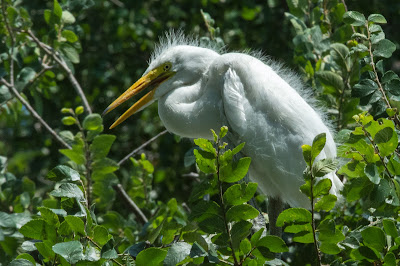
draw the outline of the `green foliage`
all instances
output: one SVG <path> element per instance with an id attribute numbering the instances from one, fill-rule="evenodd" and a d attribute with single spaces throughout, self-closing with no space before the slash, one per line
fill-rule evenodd
<path id="1" fill-rule="evenodd" d="M 399 34 L 395 23 L 400 4 L 394 0 L 376 1 L 367 5 L 361 1 L 347 1 L 349 12 L 344 1 L 335 0 L 323 1 L 287 0 L 287 6 L 283 1 L 270 0 L 263 3 L 220 1 L 110 1 L 72 0 L 39 2 L 3 0 L 1 4 L 0 27 L 0 152 L 0 263 L 7 265 L 42 265 L 53 264 L 100 265 L 121 264 L 125 265 L 230 264 L 252 265 L 277 264 L 290 261 L 292 265 L 314 264 L 319 252 L 322 264 L 398 265 L 399 261 L 400 160 L 398 146 L 399 135 L 400 81 L 396 65 Z M 180 28 L 184 23 L 186 32 L 200 35 L 200 43 L 214 45 L 217 49 L 240 50 L 251 48 L 261 48 L 274 57 L 282 59 L 301 71 L 305 81 L 325 107 L 336 128 L 340 166 L 338 173 L 346 182 L 341 196 L 328 194 L 333 183 L 323 176 L 337 169 L 337 161 L 333 159 L 317 160 L 326 140 L 323 134 L 317 136 L 313 144 L 302 146 L 305 163 L 305 183 L 300 189 L 310 200 L 310 209 L 289 208 L 280 215 L 277 224 L 284 228 L 284 239 L 264 234 L 264 228 L 254 232 L 252 221 L 265 207 L 264 197 L 256 194 L 257 184 L 243 181 L 251 162 L 250 158 L 238 158 L 244 143 L 230 149 L 222 140 L 228 133 L 227 126 L 213 133 L 214 142 L 203 139 L 194 140 L 197 147 L 193 152 L 190 141 L 179 142 L 168 135 L 140 150 L 143 154 L 119 163 L 110 158 L 121 158 L 162 129 L 155 104 L 139 114 L 139 119 L 133 119 L 114 131 L 118 138 L 104 131 L 103 118 L 98 114 L 121 89 L 130 85 L 147 68 L 144 64 L 160 35 L 169 28 Z M 11 83 L 24 100 L 38 113 L 33 117 L 11 89 Z M 37 116 L 41 117 L 62 140 L 55 139 L 41 122 L 37 122 Z M 246 204 L 255 196 L 261 210 Z M 136 212 L 127 199 L 132 199 L 142 214 Z M 276 253 L 282 253 L 282 262 L 274 258 Z M 99 17 L 103 19 L 101 31 L 98 24 Z M 281 21 L 284 10 L 286 19 Z M 185 151 L 187 155 L 182 168 Z"/>

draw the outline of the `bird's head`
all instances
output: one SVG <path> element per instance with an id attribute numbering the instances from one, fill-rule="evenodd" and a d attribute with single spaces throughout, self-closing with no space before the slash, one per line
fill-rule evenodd
<path id="1" fill-rule="evenodd" d="M 177 45 L 169 48 L 163 51 L 150 62 L 148 69 L 144 72 L 143 76 L 128 89 L 104 110 L 103 115 L 107 114 L 121 104 L 140 92 L 149 89 L 148 93 L 136 102 L 122 115 L 111 125 L 110 130 L 124 121 L 133 114 L 143 109 L 166 94 L 170 91 L 182 86 L 192 84 L 199 81 L 203 76 L 208 67 L 212 61 L 218 54 L 212 50 L 195 46 L 185 45 Z"/>

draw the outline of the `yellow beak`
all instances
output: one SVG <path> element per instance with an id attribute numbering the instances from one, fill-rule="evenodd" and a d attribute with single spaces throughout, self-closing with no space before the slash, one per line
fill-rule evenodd
<path id="1" fill-rule="evenodd" d="M 103 111 L 103 116 L 111 111 L 117 107 L 124 102 L 131 98 L 135 95 L 147 88 L 150 88 L 150 91 L 133 105 L 111 125 L 110 128 L 111 129 L 115 127 L 124 121 L 130 116 L 143 108 L 153 100 L 155 91 L 158 86 L 169 78 L 173 76 L 176 72 L 168 71 L 169 72 L 164 71 L 162 67 L 158 67 L 151 71 L 136 82 L 120 96 Z"/>

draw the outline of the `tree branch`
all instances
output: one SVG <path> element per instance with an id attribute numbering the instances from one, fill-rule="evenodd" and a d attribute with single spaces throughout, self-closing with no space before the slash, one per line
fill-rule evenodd
<path id="1" fill-rule="evenodd" d="M 32 39 L 43 51 L 54 59 L 61 67 L 67 74 L 70 81 L 72 85 L 75 89 L 80 97 L 86 110 L 87 110 L 90 115 L 92 112 L 91 108 L 83 91 L 83 90 L 70 69 L 62 58 L 62 57 L 57 56 L 54 50 L 50 47 L 43 43 L 35 36 L 31 30 L 22 30 L 21 32 L 28 34 Z"/>
<path id="2" fill-rule="evenodd" d="M 121 184 L 116 184 L 118 185 L 113 186 L 114 190 L 121 196 L 128 205 L 129 207 L 136 215 L 142 222 L 144 224 L 148 222 L 148 220 L 147 218 L 140 209 L 135 203 L 129 196 L 122 186 Z"/>
<path id="3" fill-rule="evenodd" d="M 15 87 L 8 83 L 2 78 L 0 81 L 0 83 L 2 83 L 9 88 L 12 93 L 29 111 L 46 129 L 53 137 L 65 147 L 69 149 L 73 148 L 68 144 L 50 127 L 34 109 L 29 103 L 27 100 L 25 100 Z"/>
<path id="4" fill-rule="evenodd" d="M 147 141 L 127 155 L 121 160 L 118 163 L 119 166 L 129 159 L 132 156 L 145 147 L 158 138 L 168 132 L 166 131 L 168 130 L 164 130 L 149 140 Z"/>

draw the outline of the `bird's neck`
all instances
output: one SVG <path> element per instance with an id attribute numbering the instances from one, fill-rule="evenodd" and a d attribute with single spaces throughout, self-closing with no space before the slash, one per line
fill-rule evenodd
<path id="1" fill-rule="evenodd" d="M 199 81 L 199 82 L 177 88 L 168 93 L 159 99 L 159 115 L 165 126 L 169 131 L 182 137 L 195 138 L 204 138 L 211 139 L 213 138 L 210 129 L 218 130 L 222 126 L 221 117 L 221 98 L 220 91 L 210 89 Z"/>

